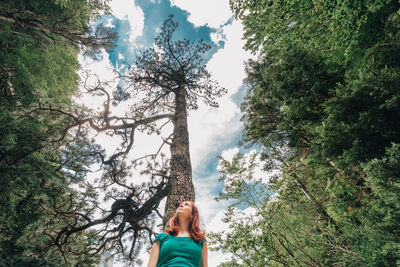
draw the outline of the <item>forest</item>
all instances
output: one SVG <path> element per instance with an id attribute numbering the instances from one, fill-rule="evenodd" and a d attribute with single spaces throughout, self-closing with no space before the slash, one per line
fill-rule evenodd
<path id="1" fill-rule="evenodd" d="M 165 17 L 152 46 L 139 51 L 134 62 L 125 72 L 115 69 L 113 81 L 82 69 L 78 57 L 83 56 L 95 60 L 101 51 L 113 51 L 118 34 L 111 26 L 98 22 L 101 16 L 113 14 L 107 0 L 5 1 L 0 2 L 0 87 L 0 266 L 97 266 L 106 254 L 128 266 L 142 265 L 140 257 L 182 201 L 196 199 L 189 143 L 188 118 L 198 110 L 200 103 L 218 109 L 218 99 L 228 92 L 207 70 L 205 58 L 214 47 L 202 39 L 195 41 L 174 36 L 179 24 L 174 16 Z M 308 0 L 230 0 L 229 5 L 235 19 L 243 24 L 244 49 L 255 56 L 245 62 L 245 95 L 240 104 L 242 129 L 239 152 L 230 161 L 220 156 L 219 181 L 224 184 L 215 200 L 229 205 L 224 213 L 223 221 L 227 227 L 223 232 L 206 232 L 209 249 L 229 255 L 230 260 L 220 263 L 220 267 L 251 266 L 400 266 L 400 2 L 395 0 L 312 1 Z M 131 158 L 141 135 L 155 135 L 160 141 L 155 153 Z M 95 137 L 101 134 L 116 138 L 119 143 L 113 154 L 107 153 Z M 102 107 L 99 111 L 77 103 L 75 98 L 83 95 L 97 97 Z M 90 178 L 94 168 L 101 169 L 101 177 L 94 180 Z M 124 114 L 116 114 L 115 108 L 129 102 Z M 259 167 L 269 178 L 257 177 Z M 254 153 L 244 153 L 252 148 Z"/>

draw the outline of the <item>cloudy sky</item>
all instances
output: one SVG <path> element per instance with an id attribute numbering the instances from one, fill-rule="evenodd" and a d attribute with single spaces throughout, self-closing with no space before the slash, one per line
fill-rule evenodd
<path id="1" fill-rule="evenodd" d="M 213 200 L 224 185 L 218 181 L 219 175 L 217 169 L 219 154 L 228 159 L 238 150 L 237 144 L 241 136 L 242 125 L 240 121 L 240 114 L 239 105 L 245 93 L 245 87 L 241 85 L 244 77 L 244 61 L 252 56 L 243 50 L 242 29 L 242 24 L 234 19 L 227 0 L 114 0 L 110 2 L 113 12 L 113 16 L 102 16 L 100 21 L 114 28 L 118 33 L 115 50 L 109 52 L 103 51 L 97 62 L 87 58 L 80 58 L 83 68 L 88 69 L 96 73 L 104 80 L 113 78 L 112 68 L 123 71 L 127 68 L 127 64 L 133 64 L 138 50 L 152 46 L 155 37 L 158 33 L 163 22 L 170 13 L 179 24 L 175 34 L 178 39 L 184 38 L 194 41 L 202 39 L 211 44 L 212 48 L 206 55 L 206 65 L 208 70 L 220 85 L 228 89 L 228 93 L 218 100 L 220 107 L 216 109 L 200 104 L 199 109 L 190 113 L 188 118 L 190 142 L 190 149 L 193 171 L 193 179 L 196 191 L 196 203 L 200 210 L 203 222 L 207 231 L 219 231 L 224 228 L 220 220 L 227 203 L 219 203 Z M 230 256 L 215 252 L 209 252 L 209 266 L 214 267 L 225 258 Z M 155 141 L 150 137 L 136 140 L 135 151 L 142 151 Z M 99 136 L 98 139 L 109 153 L 115 150 L 116 142 L 108 140 L 106 136 Z M 79 100 L 94 108 L 99 101 L 94 98 L 87 98 Z M 122 102 L 114 112 L 122 112 L 125 106 Z M 148 253 L 143 252 L 141 256 L 147 265 Z"/>

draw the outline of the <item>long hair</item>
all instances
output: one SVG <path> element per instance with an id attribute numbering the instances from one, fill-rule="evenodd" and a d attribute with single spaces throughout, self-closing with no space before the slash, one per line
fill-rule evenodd
<path id="1" fill-rule="evenodd" d="M 205 237 L 205 232 L 204 230 L 200 228 L 200 219 L 199 212 L 193 201 L 188 201 L 191 202 L 192 206 L 192 214 L 191 219 L 189 223 L 189 232 L 190 238 L 196 242 L 204 241 Z M 178 234 L 179 228 L 179 219 L 177 215 L 178 214 L 174 214 L 170 219 L 165 229 L 166 233 L 172 236 L 176 236 Z"/>

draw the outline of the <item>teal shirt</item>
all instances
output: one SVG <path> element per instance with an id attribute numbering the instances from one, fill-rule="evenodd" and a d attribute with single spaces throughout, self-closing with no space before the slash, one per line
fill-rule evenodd
<path id="1" fill-rule="evenodd" d="M 173 267 L 200 267 L 202 255 L 203 242 L 198 243 L 194 241 L 189 237 L 176 237 L 169 235 L 165 233 L 160 233 L 162 234 L 157 235 L 154 241 L 160 240 L 160 250 L 157 267 L 162 267 L 166 266 Z"/>

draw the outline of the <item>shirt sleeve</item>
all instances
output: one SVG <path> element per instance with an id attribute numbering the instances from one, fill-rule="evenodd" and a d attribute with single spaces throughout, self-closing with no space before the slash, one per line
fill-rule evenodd
<path id="1" fill-rule="evenodd" d="M 160 233 L 162 234 L 158 234 L 154 240 L 154 242 L 158 241 L 159 239 L 161 244 L 162 244 L 164 240 L 168 235 L 165 233 Z"/>

